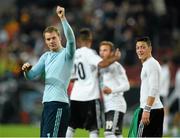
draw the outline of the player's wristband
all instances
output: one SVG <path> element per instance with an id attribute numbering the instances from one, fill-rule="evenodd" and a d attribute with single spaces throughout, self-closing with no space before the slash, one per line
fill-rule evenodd
<path id="1" fill-rule="evenodd" d="M 147 105 L 146 104 L 143 110 L 143 111 L 150 112 L 151 110 L 151 106 Z"/>

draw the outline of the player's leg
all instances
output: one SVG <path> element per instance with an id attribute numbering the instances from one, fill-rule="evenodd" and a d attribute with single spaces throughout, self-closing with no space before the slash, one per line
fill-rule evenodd
<path id="1" fill-rule="evenodd" d="M 169 134 L 168 133 L 168 128 L 169 130 L 168 126 L 169 122 L 168 107 L 168 104 L 167 106 L 168 102 L 167 97 L 164 97 L 160 96 L 161 102 L 163 103 L 164 107 L 164 116 L 163 129 L 163 135 Z"/>
<path id="2" fill-rule="evenodd" d="M 44 103 L 44 107 L 42 116 L 41 131 L 41 137 L 64 137 L 67 130 L 69 118 L 69 104 L 60 102 L 46 102 L 48 103 Z"/>
<path id="3" fill-rule="evenodd" d="M 115 132 L 117 124 L 118 124 L 119 112 L 115 111 L 109 111 L 105 113 L 105 133 L 104 131 L 105 138 L 116 138 Z"/>
<path id="4" fill-rule="evenodd" d="M 120 112 L 119 113 L 118 121 L 115 131 L 116 138 L 122 138 L 123 136 L 122 135 L 123 121 L 124 113 Z"/>
<path id="5" fill-rule="evenodd" d="M 89 138 L 98 138 L 99 134 L 99 131 L 97 130 L 93 130 L 89 132 Z"/>
<path id="6" fill-rule="evenodd" d="M 89 101 L 89 102 L 86 108 L 88 109 L 86 119 L 84 123 L 84 127 L 89 131 L 89 137 L 92 138 L 97 138 L 99 135 L 99 129 L 101 125 L 100 124 L 100 100 L 98 99 L 96 100 Z"/>
<path id="7" fill-rule="evenodd" d="M 69 125 L 66 133 L 66 137 L 68 138 L 72 138 L 74 135 L 76 128 L 82 128 L 83 126 L 83 122 L 84 118 L 83 117 L 83 113 L 85 114 L 86 111 L 84 109 L 84 104 L 85 104 L 84 102 L 76 101 L 71 100 L 70 109 L 70 116 Z"/>
<path id="8" fill-rule="evenodd" d="M 73 137 L 75 132 L 76 128 L 84 128 L 84 123 L 86 119 L 87 114 L 88 116 L 88 112 L 87 108 L 89 104 L 89 102 L 87 101 L 75 101 L 71 100 L 70 112 L 70 116 L 69 125 L 66 133 L 66 137 L 69 138 Z"/>
<path id="9" fill-rule="evenodd" d="M 72 101 L 70 101 L 70 117 L 67 131 L 66 132 L 66 138 L 73 138 L 74 136 L 75 131 L 74 126 L 75 122 L 73 121 L 78 119 L 76 119 L 76 114 L 75 116 L 76 112 L 75 114 L 76 108 L 76 102 Z"/>
<path id="10" fill-rule="evenodd" d="M 56 115 L 56 118 L 53 132 L 54 132 L 53 138 L 54 137 L 56 137 L 56 131 L 58 131 L 58 137 L 65 137 L 66 135 L 67 130 L 69 121 L 69 113 L 70 115 L 69 111 L 69 107 L 70 108 L 68 104 L 63 104 L 62 107 L 62 111 L 59 107 L 58 110 L 58 111 Z M 59 126 L 58 127 L 58 123 L 59 119 L 58 119 L 61 114 L 61 118 Z M 58 129 L 59 127 L 59 131 Z"/>
<path id="11" fill-rule="evenodd" d="M 73 138 L 74 137 L 75 129 L 69 126 L 66 133 L 66 138 Z"/>
<path id="12" fill-rule="evenodd" d="M 154 117 L 154 122 L 155 122 L 154 126 L 151 127 L 157 127 L 156 131 L 155 129 L 155 133 L 154 137 L 162 137 L 163 135 L 163 127 L 164 113 L 164 109 L 162 108 L 163 109 L 158 109 L 157 108 L 156 113 Z"/>
<path id="13" fill-rule="evenodd" d="M 52 136 L 52 134 L 55 118 L 52 116 L 55 116 L 55 110 L 57 109 L 54 109 L 54 106 L 51 110 L 52 102 L 47 102 L 45 103 L 44 104 L 42 115 L 41 124 L 41 132 L 40 137 L 48 137 Z M 53 123 L 52 121 L 53 119 Z"/>
<path id="14" fill-rule="evenodd" d="M 162 137 L 163 133 L 163 126 L 164 114 L 164 110 L 163 108 L 161 109 L 152 109 L 150 113 L 150 123 L 146 126 L 144 126 L 142 133 L 142 137 Z M 143 110 L 142 108 L 139 115 L 139 122 L 140 122 Z"/>
<path id="15" fill-rule="evenodd" d="M 43 111 L 41 117 L 40 131 L 40 136 L 41 138 L 44 134 L 42 133 L 44 133 L 43 129 L 44 131 L 44 126 L 45 114 L 45 110 L 43 106 Z"/>

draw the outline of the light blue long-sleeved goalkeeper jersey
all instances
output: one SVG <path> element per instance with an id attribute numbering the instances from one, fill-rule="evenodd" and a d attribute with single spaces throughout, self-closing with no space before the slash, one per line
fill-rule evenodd
<path id="1" fill-rule="evenodd" d="M 66 20 L 62 20 L 62 24 L 66 39 L 67 39 L 66 48 L 62 48 L 57 52 L 50 51 L 43 54 L 40 58 L 38 62 L 35 66 L 33 66 L 31 70 L 25 73 L 26 78 L 31 80 L 35 78 L 45 72 L 45 87 L 43 96 L 43 100 L 42 102 L 58 101 L 62 102 L 69 103 L 67 92 L 67 88 L 69 83 L 71 72 L 73 64 L 73 60 L 75 51 L 75 39 L 74 34 L 71 28 Z"/>

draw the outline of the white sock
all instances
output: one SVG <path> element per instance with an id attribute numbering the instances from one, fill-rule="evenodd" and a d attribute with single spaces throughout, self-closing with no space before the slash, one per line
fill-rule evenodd
<path id="1" fill-rule="evenodd" d="M 66 134 L 66 138 L 73 138 L 75 131 L 76 130 L 71 127 L 68 127 Z"/>
<path id="2" fill-rule="evenodd" d="M 165 115 L 164 118 L 163 129 L 163 133 L 166 134 L 168 133 L 168 119 L 169 119 L 167 115 Z"/>
<path id="3" fill-rule="evenodd" d="M 116 137 L 114 133 L 109 131 L 105 131 L 104 134 L 105 138 L 116 138 Z"/>
<path id="4" fill-rule="evenodd" d="M 123 136 L 121 135 L 116 135 L 116 138 L 123 138 Z"/>
<path id="5" fill-rule="evenodd" d="M 98 138 L 99 132 L 98 130 L 92 130 L 94 131 L 90 131 L 89 134 L 89 138 Z"/>

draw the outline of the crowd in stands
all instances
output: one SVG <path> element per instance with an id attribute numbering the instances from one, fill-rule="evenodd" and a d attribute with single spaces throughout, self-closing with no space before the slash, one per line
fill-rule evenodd
<path id="1" fill-rule="evenodd" d="M 20 103 L 21 94 L 26 91 L 30 90 L 29 86 L 34 86 L 34 91 L 38 91 L 41 94 L 43 83 L 39 82 L 32 83 L 25 81 L 21 69 L 22 63 L 29 62 L 35 64 L 40 55 L 46 50 L 44 43 L 42 32 L 46 26 L 51 25 L 60 26 L 56 13 L 52 16 L 53 9 L 58 5 L 66 7 L 66 16 L 76 35 L 78 30 L 83 27 L 88 27 L 92 29 L 94 33 L 94 37 L 93 48 L 98 51 L 98 45 L 101 40 L 108 40 L 114 42 L 116 47 L 120 48 L 122 54 L 121 63 L 128 69 L 127 74 L 130 79 L 131 84 L 139 84 L 139 79 L 137 73 L 141 67 L 136 66 L 140 64 L 136 57 L 135 48 L 135 38 L 144 35 L 148 35 L 152 39 L 155 56 L 160 59 L 161 55 L 166 54 L 169 56 L 179 55 L 180 51 L 180 7 L 178 10 L 178 5 L 179 1 L 157 0 L 96 0 L 66 0 L 62 1 L 44 0 L 29 1 L 27 0 L 14 0 L 12 4 L 7 9 L 0 12 L 0 109 L 3 110 L 1 107 L 5 102 L 10 102 L 11 107 L 14 111 L 16 113 L 23 108 Z M 0 114 L 0 118 L 3 116 L 8 116 Z"/>

